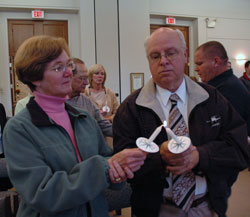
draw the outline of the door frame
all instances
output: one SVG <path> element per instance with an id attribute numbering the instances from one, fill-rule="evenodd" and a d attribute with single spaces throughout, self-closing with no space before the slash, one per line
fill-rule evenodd
<path id="1" fill-rule="evenodd" d="M 1 66 L 0 71 L 0 102 L 4 104 L 6 110 L 6 114 L 11 117 L 13 115 L 12 108 L 11 98 L 11 94 L 10 87 L 11 89 L 9 68 L 10 68 L 9 58 L 8 35 L 8 19 L 23 19 L 30 20 L 31 16 L 30 9 L 18 9 L 14 11 L 5 10 L 7 11 L 1 11 L 0 29 L 1 33 L 0 50 L 0 57 L 1 55 L 0 62 Z M 71 50 L 71 55 L 77 57 L 81 57 L 82 53 L 81 46 L 81 39 L 80 35 L 82 31 L 79 27 L 79 15 L 70 11 L 70 13 L 65 12 L 56 13 L 57 10 L 53 10 L 53 11 L 46 13 L 46 20 L 63 20 L 68 21 L 68 26 L 69 38 L 68 38 L 70 50 Z"/>

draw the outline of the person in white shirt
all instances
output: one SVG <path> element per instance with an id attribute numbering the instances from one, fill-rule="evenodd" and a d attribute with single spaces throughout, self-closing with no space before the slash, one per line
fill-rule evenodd
<path id="1" fill-rule="evenodd" d="M 134 178 L 130 181 L 133 192 L 131 198 L 132 211 L 135 217 L 216 217 L 214 216 L 225 217 L 227 208 L 227 200 L 230 194 L 232 185 L 235 181 L 239 172 L 248 167 L 248 160 L 247 131 L 245 123 L 227 100 L 215 89 L 209 85 L 193 81 L 184 73 L 187 60 L 187 51 L 184 36 L 180 31 L 167 28 L 160 28 L 150 35 L 144 43 L 152 77 L 141 89 L 135 91 L 122 102 L 113 121 L 114 145 L 114 153 L 136 147 L 137 137 L 150 138 L 153 132 L 166 121 L 177 136 L 185 135 L 191 139 L 191 145 L 184 153 L 174 154 L 167 148 L 171 138 L 163 126 L 157 137 L 152 141 L 160 147 L 160 152 L 148 154 L 144 164 L 135 174 Z M 180 176 L 187 179 L 180 180 Z"/>

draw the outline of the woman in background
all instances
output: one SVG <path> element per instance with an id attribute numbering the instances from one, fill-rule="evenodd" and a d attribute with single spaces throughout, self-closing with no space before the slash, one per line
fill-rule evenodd
<path id="1" fill-rule="evenodd" d="M 111 122 L 112 122 L 115 115 L 119 106 L 119 104 L 115 94 L 112 90 L 106 87 L 105 88 L 105 83 L 107 75 L 106 71 L 102 65 L 100 64 L 94 64 L 89 70 L 88 77 L 89 75 L 89 87 L 85 89 L 85 94 L 91 98 L 96 104 L 104 117 L 105 118 Z"/>
<path id="2" fill-rule="evenodd" d="M 72 72 L 75 68 L 75 64 L 70 59 L 69 49 L 64 39 L 47 36 L 36 36 L 25 41 L 19 48 L 15 57 L 15 67 L 19 80 L 28 85 L 34 95 L 24 109 L 7 122 L 4 133 L 4 146 L 10 179 L 22 198 L 18 210 L 17 217 L 87 217 L 91 216 L 108 217 L 107 203 L 102 192 L 107 188 L 119 188 L 125 179 L 133 177 L 133 171 L 137 171 L 144 162 L 145 154 L 138 149 L 129 149 L 110 157 L 112 153 L 110 148 L 106 144 L 101 131 L 96 122 L 86 111 L 76 109 L 65 103 L 67 96 L 71 91 L 71 84 Z"/>

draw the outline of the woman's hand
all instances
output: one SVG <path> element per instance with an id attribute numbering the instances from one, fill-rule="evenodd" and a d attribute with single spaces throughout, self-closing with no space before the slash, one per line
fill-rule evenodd
<path id="1" fill-rule="evenodd" d="M 133 178 L 134 175 L 132 171 L 128 168 L 127 167 L 123 169 L 115 160 L 113 162 L 110 158 L 108 161 L 108 163 L 110 168 L 109 171 L 110 178 L 113 184 L 114 183 L 119 183 L 125 181 L 128 177 L 129 179 Z"/>
<path id="2" fill-rule="evenodd" d="M 133 171 L 134 172 L 140 169 L 140 168 L 144 163 L 145 158 L 146 160 L 147 153 L 137 148 L 133 148 L 135 149 L 126 149 L 112 156 L 108 161 L 110 168 L 110 177 L 112 182 L 114 183 L 118 183 L 122 181 L 124 181 L 128 178 L 130 179 L 134 177 Z"/>
<path id="3" fill-rule="evenodd" d="M 114 161 L 114 160 L 118 162 L 119 164 L 123 169 L 127 167 L 132 171 L 134 172 L 140 169 L 140 168 L 144 163 L 145 158 L 146 160 L 147 153 L 143 151 L 138 148 L 135 148 L 131 149 L 125 149 L 120 152 L 117 153 L 111 157 L 111 160 Z"/>

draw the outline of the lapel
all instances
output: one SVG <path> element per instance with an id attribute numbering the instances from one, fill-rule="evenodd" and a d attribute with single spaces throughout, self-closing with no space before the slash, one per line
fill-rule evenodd
<path id="1" fill-rule="evenodd" d="M 141 90 L 136 100 L 136 104 L 145 107 L 149 108 L 155 112 L 158 115 L 162 122 L 165 120 L 164 112 L 163 111 L 161 107 L 159 102 L 156 97 L 156 88 L 152 78 L 151 78 L 147 83 Z M 187 113 L 188 117 L 193 108 L 197 105 L 209 98 L 209 96 L 206 90 L 202 88 L 199 84 L 193 81 L 187 76 L 185 74 L 184 78 L 186 83 L 187 95 Z"/>

